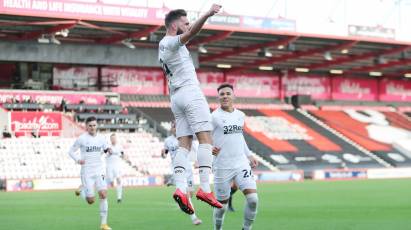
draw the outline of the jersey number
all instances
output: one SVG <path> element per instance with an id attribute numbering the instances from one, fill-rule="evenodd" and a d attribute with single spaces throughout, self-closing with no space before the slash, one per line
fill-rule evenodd
<path id="1" fill-rule="evenodd" d="M 162 59 L 160 59 L 160 61 L 163 71 L 166 76 L 171 76 L 169 77 L 173 76 L 173 75 L 167 65 L 167 64 L 164 63 Z"/>
<path id="2" fill-rule="evenodd" d="M 244 173 L 243 178 L 247 178 L 252 176 L 252 172 L 250 169 L 249 171 L 245 169 L 241 171 Z"/>

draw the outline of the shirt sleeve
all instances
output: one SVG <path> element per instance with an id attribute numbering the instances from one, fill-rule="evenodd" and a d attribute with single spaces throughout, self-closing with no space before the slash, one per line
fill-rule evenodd
<path id="1" fill-rule="evenodd" d="M 81 158 L 77 153 L 76 155 L 77 150 L 81 147 L 81 144 L 80 139 L 77 139 L 74 143 L 69 150 L 69 156 L 77 163 Z"/>
<path id="2" fill-rule="evenodd" d="M 244 154 L 248 157 L 252 155 L 250 149 L 249 149 L 247 144 L 243 136 L 242 137 L 243 141 L 244 145 L 243 143 L 244 147 Z"/>
<path id="3" fill-rule="evenodd" d="M 170 50 L 176 50 L 182 46 L 185 45 L 181 43 L 180 39 L 180 35 L 176 36 L 171 36 L 166 40 L 165 47 Z"/>
<path id="4" fill-rule="evenodd" d="M 215 112 L 214 111 L 211 115 L 211 120 L 212 128 L 212 132 L 217 128 L 217 124 Z"/>
<path id="5" fill-rule="evenodd" d="M 244 134 L 242 136 L 242 140 L 244 144 L 244 154 L 248 157 L 252 155 L 250 150 L 248 146 L 246 140 L 245 142 Z M 244 122 L 243 123 L 243 130 L 245 127 L 245 117 L 246 117 L 244 113 L 241 110 L 241 115 Z M 242 131 L 244 132 L 244 130 Z"/>

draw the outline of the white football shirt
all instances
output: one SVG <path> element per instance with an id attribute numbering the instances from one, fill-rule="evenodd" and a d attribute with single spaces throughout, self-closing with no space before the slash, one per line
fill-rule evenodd
<path id="1" fill-rule="evenodd" d="M 235 109 L 230 113 L 219 108 L 212 112 L 212 119 L 213 129 L 212 133 L 213 141 L 213 146 L 217 147 L 221 149 L 218 155 L 214 159 L 213 165 L 214 169 L 236 169 L 245 165 L 249 165 L 249 161 L 247 157 L 251 154 L 249 149 L 245 141 L 243 134 L 244 122 L 245 118 L 245 114 L 239 110 Z"/>
<path id="2" fill-rule="evenodd" d="M 189 52 L 185 45 L 180 43 L 180 36 L 166 36 L 159 42 L 159 61 L 167 78 L 171 95 L 175 92 L 175 90 L 181 87 L 189 85 L 199 85 L 193 62 Z"/>
<path id="3" fill-rule="evenodd" d="M 112 153 L 108 155 L 106 159 L 107 167 L 115 167 L 119 166 L 121 162 L 121 158 L 123 153 L 124 152 L 122 147 L 118 144 L 114 145 L 111 145 L 110 147 L 112 151 Z"/>
<path id="4" fill-rule="evenodd" d="M 84 133 L 77 139 L 70 149 L 69 152 L 70 157 L 77 162 L 80 158 L 86 162 L 81 166 L 82 173 L 86 173 L 103 172 L 104 170 L 104 163 L 102 157 L 103 151 L 109 147 L 106 139 L 98 134 L 96 136 L 92 136 L 88 133 Z M 76 152 L 80 148 L 80 156 L 77 155 Z"/>

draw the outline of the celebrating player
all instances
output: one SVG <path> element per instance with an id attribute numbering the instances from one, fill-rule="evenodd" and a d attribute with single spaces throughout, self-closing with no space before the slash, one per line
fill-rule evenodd
<path id="1" fill-rule="evenodd" d="M 82 189 L 85 193 L 88 204 L 93 204 L 95 200 L 95 188 L 97 189 L 100 200 L 100 206 L 101 228 L 103 230 L 111 230 L 107 223 L 108 210 L 107 191 L 107 186 L 105 178 L 105 173 L 104 164 L 102 160 L 102 156 L 103 152 L 111 152 L 111 151 L 105 138 L 97 134 L 97 121 L 95 117 L 90 117 L 86 119 L 86 128 L 87 132 L 81 135 L 75 142 L 70 149 L 69 152 L 70 157 L 77 163 L 81 165 L 81 173 Z M 80 156 L 76 153 L 79 148 L 80 150 Z"/>
<path id="2" fill-rule="evenodd" d="M 188 50 L 185 45 L 199 32 L 208 18 L 219 12 L 222 6 L 213 4 L 209 10 L 191 25 L 189 24 L 186 11 L 181 9 L 170 11 L 165 17 L 166 35 L 159 43 L 159 60 L 162 66 L 168 81 L 170 91 L 171 103 L 171 108 L 176 120 L 176 135 L 179 141 L 179 146 L 174 161 L 174 177 L 177 187 L 173 197 L 180 207 L 183 212 L 193 215 L 194 211 L 187 196 L 187 189 L 186 170 L 187 160 L 186 156 L 190 149 L 193 136 L 191 134 L 195 133 L 199 141 L 198 158 L 200 181 L 200 188 L 197 192 L 196 197 L 214 207 L 221 208 L 222 206 L 216 199 L 211 191 L 209 183 L 209 175 L 211 171 L 212 161 L 212 141 L 210 132 L 212 129 L 211 118 L 208 104 L 200 88 L 194 66 Z"/>
<path id="3" fill-rule="evenodd" d="M 117 196 L 117 201 L 119 204 L 122 200 L 122 181 L 121 160 L 124 156 L 124 152 L 122 147 L 117 143 L 117 138 L 115 134 L 113 133 L 110 137 L 111 144 L 110 149 L 111 149 L 111 153 L 107 156 L 106 161 L 106 167 L 107 179 L 110 185 L 113 186 L 115 184 Z"/>
<path id="4" fill-rule="evenodd" d="M 175 122 L 172 122 L 172 125 L 170 131 L 171 135 L 165 139 L 164 144 L 164 148 L 162 151 L 162 155 L 164 159 L 168 153 L 169 153 L 172 160 L 172 164 L 174 168 L 175 162 L 175 158 L 177 151 L 179 147 L 178 145 L 178 141 L 176 137 L 176 133 Z M 193 205 L 190 198 L 192 197 L 194 191 L 193 182 L 193 176 L 192 165 L 190 165 L 190 162 L 187 158 L 187 163 L 189 163 L 185 166 L 186 170 L 186 178 L 188 186 L 187 190 L 189 194 L 188 198 L 188 202 L 189 200 L 191 206 L 193 207 Z M 200 225 L 203 221 L 197 217 L 194 211 L 190 216 L 191 220 L 194 225 Z M 193 140 L 193 145 L 191 149 L 191 151 L 196 151 L 197 148 L 194 145 L 195 142 Z M 189 154 L 187 154 L 186 157 L 189 158 Z"/>
<path id="5" fill-rule="evenodd" d="M 217 88 L 220 107 L 212 113 L 213 132 L 212 132 L 214 143 L 213 153 L 215 156 L 213 164 L 214 170 L 214 187 L 218 201 L 223 204 L 223 208 L 219 209 L 214 209 L 213 217 L 215 230 L 221 230 L 223 225 L 224 215 L 227 209 L 227 203 L 229 199 L 232 181 L 234 182 L 246 197 L 246 202 L 244 212 L 243 230 L 247 230 L 251 229 L 254 220 L 257 212 L 258 197 L 256 187 L 256 183 L 253 177 L 251 167 L 256 167 L 258 162 L 251 154 L 246 143 L 243 135 L 243 131 L 245 114 L 233 107 L 233 101 L 234 95 L 233 86 L 229 84 L 222 84 Z"/>

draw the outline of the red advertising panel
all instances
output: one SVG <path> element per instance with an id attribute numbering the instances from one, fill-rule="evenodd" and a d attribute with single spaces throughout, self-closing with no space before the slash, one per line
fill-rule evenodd
<path id="1" fill-rule="evenodd" d="M 62 131 L 62 117 L 61 113 L 47 112 L 11 112 L 11 128 L 13 132 L 25 132 L 29 131 L 30 132 L 34 130 L 38 130 L 39 132 Z"/>
<path id="2" fill-rule="evenodd" d="M 249 73 L 251 74 L 227 74 L 227 82 L 233 84 L 235 91 L 235 95 L 238 97 L 246 97 L 269 98 L 279 98 L 279 77 L 275 75 L 269 75 L 255 74 Z"/>
<path id="3" fill-rule="evenodd" d="M 377 100 L 378 88 L 378 81 L 375 79 L 356 78 L 336 77 L 332 77 L 332 88 L 333 86 L 332 99 L 335 100 L 357 100 L 372 101 Z"/>
<path id="4" fill-rule="evenodd" d="M 382 101 L 411 101 L 411 81 L 400 80 L 384 79 L 380 81 L 379 86 L 379 100 Z"/>
<path id="5" fill-rule="evenodd" d="M 64 89 L 89 89 L 91 90 L 96 89 L 95 87 L 97 83 L 98 71 L 97 67 L 61 67 L 55 66 L 53 69 L 53 86 Z"/>
<path id="6" fill-rule="evenodd" d="M 106 68 L 102 68 L 101 72 L 102 76 L 102 82 L 106 85 L 110 85 L 111 91 L 114 92 L 129 94 L 159 95 L 164 93 L 164 75 L 161 70 L 149 69 L 122 68 L 121 68 L 110 67 Z"/>
<path id="7" fill-rule="evenodd" d="M 324 77 L 309 75 L 289 75 L 282 77 L 281 97 L 290 97 L 294 95 L 311 95 L 312 99 L 322 100 L 326 100 L 330 99 L 330 81 L 328 77 Z"/>
<path id="8" fill-rule="evenodd" d="M 206 96 L 217 96 L 217 90 L 218 86 L 224 82 L 224 74 L 221 72 L 198 72 L 197 75 L 201 88 L 203 92 Z"/>
<path id="9" fill-rule="evenodd" d="M 22 91 L 17 90 L 15 91 L 9 91 L 5 90 L 0 92 L 0 104 L 10 102 L 14 99 L 20 102 L 30 99 L 35 102 L 42 103 L 60 104 L 63 98 L 64 98 L 67 104 L 77 104 L 82 101 L 86 104 L 104 104 L 107 98 L 103 95 L 96 94 L 74 93 L 65 92 L 67 93 L 48 91 L 30 91 L 26 90 Z"/>

